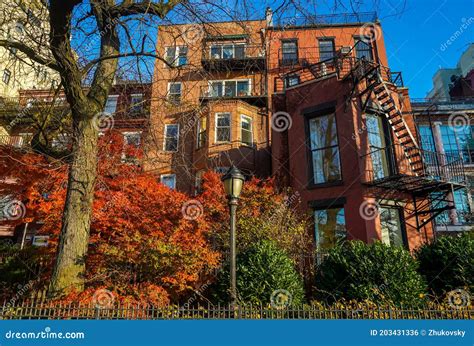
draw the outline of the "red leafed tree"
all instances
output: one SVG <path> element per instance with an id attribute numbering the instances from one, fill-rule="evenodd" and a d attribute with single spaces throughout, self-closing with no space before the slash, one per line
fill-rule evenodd
<path id="1" fill-rule="evenodd" d="M 140 151 L 131 146 L 124 146 L 122 135 L 111 133 L 100 138 L 98 176 L 95 193 L 89 250 L 86 260 L 86 282 L 89 289 L 81 294 L 77 299 L 91 299 L 91 290 L 102 287 L 114 292 L 119 297 L 162 304 L 168 302 L 168 294 L 174 301 L 199 282 L 201 275 L 213 270 L 219 264 L 219 254 L 211 249 L 207 240 L 207 235 L 210 229 L 208 221 L 199 215 L 195 218 L 184 217 L 183 205 L 189 200 L 187 196 L 158 183 L 155 176 L 142 172 L 139 166 L 123 158 L 139 157 Z M 55 253 L 61 225 L 61 215 L 66 195 L 66 167 L 58 162 L 50 161 L 34 153 L 22 153 L 6 148 L 1 148 L 2 175 L 11 178 L 2 183 L 0 189 L 14 193 L 16 198 L 23 201 L 27 207 L 25 217 L 43 223 L 39 233 L 51 235 L 51 245 L 48 249 L 51 260 Z"/>

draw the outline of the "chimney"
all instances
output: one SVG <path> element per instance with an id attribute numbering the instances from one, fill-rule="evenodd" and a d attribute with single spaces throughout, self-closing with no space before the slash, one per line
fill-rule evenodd
<path id="1" fill-rule="evenodd" d="M 273 25 L 273 12 L 271 8 L 267 6 L 265 14 L 266 19 L 266 23 L 267 27 L 272 27 Z"/>

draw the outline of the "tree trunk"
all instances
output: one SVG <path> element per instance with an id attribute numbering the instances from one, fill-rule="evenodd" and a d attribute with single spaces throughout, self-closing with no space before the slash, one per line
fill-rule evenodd
<path id="1" fill-rule="evenodd" d="M 74 126 L 73 158 L 69 171 L 67 193 L 62 220 L 62 225 L 56 260 L 48 294 L 53 297 L 66 294 L 72 291 L 82 291 L 84 287 L 85 263 L 89 239 L 89 231 L 92 214 L 92 207 L 97 169 L 97 151 L 98 129 L 95 123 L 96 119 L 90 116 L 72 116 L 76 119 L 80 119 Z"/>

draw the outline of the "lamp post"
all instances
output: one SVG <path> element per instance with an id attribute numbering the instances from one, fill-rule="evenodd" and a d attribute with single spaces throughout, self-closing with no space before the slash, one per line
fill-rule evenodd
<path id="1" fill-rule="evenodd" d="M 242 188 L 244 180 L 245 179 L 241 172 L 233 165 L 222 178 L 224 188 L 228 201 L 230 212 L 230 293 L 232 306 L 234 306 L 237 300 L 236 289 L 236 212 L 238 201 Z"/>

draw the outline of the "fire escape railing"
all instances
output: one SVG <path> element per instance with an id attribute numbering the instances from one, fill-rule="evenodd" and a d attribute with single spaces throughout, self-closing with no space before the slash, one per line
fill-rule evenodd
<path id="1" fill-rule="evenodd" d="M 372 148 L 368 154 L 361 155 L 362 163 L 365 168 L 365 183 L 374 183 L 392 177 L 396 177 L 405 176 L 421 178 L 428 180 L 444 183 L 459 184 L 465 184 L 466 179 L 463 160 L 461 156 L 457 154 L 443 154 L 414 147 L 408 147 L 398 144 L 394 144 L 383 148 Z M 409 158 L 414 156 L 417 152 L 422 159 L 420 162 L 412 162 Z"/>

